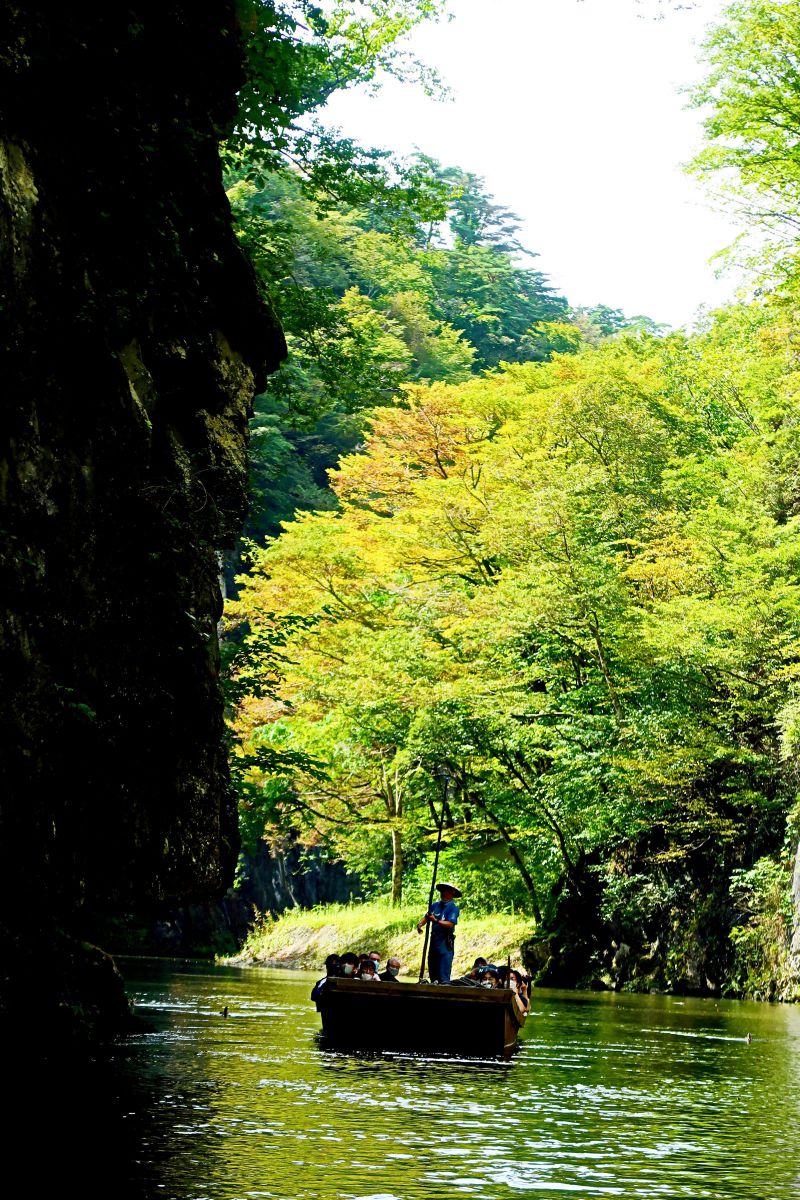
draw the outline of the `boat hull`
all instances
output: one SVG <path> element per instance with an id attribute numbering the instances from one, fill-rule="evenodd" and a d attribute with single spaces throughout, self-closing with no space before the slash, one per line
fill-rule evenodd
<path id="1" fill-rule="evenodd" d="M 514 994 L 509 991 L 442 985 L 394 983 L 334 978 L 327 981 L 318 1004 L 322 1019 L 324 1044 L 343 1049 L 392 1050 L 422 1053 L 454 1054 L 481 1057 L 507 1056 L 513 1053 L 524 1017 Z"/>

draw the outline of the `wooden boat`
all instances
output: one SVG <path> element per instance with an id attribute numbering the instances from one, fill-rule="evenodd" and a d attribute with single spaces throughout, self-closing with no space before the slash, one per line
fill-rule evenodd
<path id="1" fill-rule="evenodd" d="M 466 1055 L 477 1057 L 509 1056 L 517 1046 L 518 1034 L 524 1020 L 524 1011 L 513 991 L 453 985 L 413 984 L 330 978 L 326 982 L 319 999 L 324 1045 L 345 1049 L 392 1050 Z"/>

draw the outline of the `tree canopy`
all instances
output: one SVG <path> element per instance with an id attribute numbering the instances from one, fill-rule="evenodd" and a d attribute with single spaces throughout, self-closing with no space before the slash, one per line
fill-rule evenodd
<path id="1" fill-rule="evenodd" d="M 781 777 L 775 716 L 789 700 L 797 665 L 797 592 L 783 568 L 797 553 L 795 526 L 774 494 L 775 448 L 793 426 L 791 347 L 778 339 L 765 364 L 731 360 L 729 338 L 774 333 L 766 314 L 745 309 L 695 338 L 630 338 L 544 364 L 509 365 L 501 373 L 458 385 L 408 386 L 401 403 L 373 411 L 364 451 L 345 457 L 332 477 L 338 510 L 300 516 L 258 557 L 237 609 L 253 629 L 290 613 L 308 622 L 291 639 L 281 701 L 241 708 L 245 742 L 276 737 L 342 769 L 344 780 L 373 797 L 377 826 L 401 825 L 416 845 L 429 829 L 430 782 L 422 767 L 445 762 L 458 780 L 457 823 L 467 842 L 510 839 L 523 880 L 535 874 L 546 888 L 590 851 L 646 835 L 657 840 L 659 854 L 684 854 L 707 837 L 736 842 L 774 821 L 790 800 Z M 369 823 L 345 818 L 346 784 L 332 787 L 332 808 L 295 778 L 288 801 L 296 818 L 341 849 L 364 836 Z M 413 798 L 401 816 L 381 809 L 386 770 L 399 773 Z"/>
<path id="2" fill-rule="evenodd" d="M 287 331 L 291 359 L 258 403 L 254 426 L 254 544 L 226 619 L 239 648 L 232 674 L 234 754 L 250 836 L 285 830 L 356 869 L 366 890 L 398 899 L 429 851 L 437 822 L 438 768 L 454 780 L 445 814 L 449 860 L 488 897 L 508 896 L 554 937 L 566 900 L 589 906 L 620 938 L 658 945 L 666 931 L 713 920 L 730 935 L 740 986 L 768 974 L 766 940 L 785 930 L 790 848 L 798 839 L 800 467 L 795 339 L 798 270 L 790 232 L 798 220 L 796 125 L 799 17 L 794 0 L 738 0 L 706 41 L 708 75 L 693 97 L 706 110 L 707 145 L 694 168 L 725 177 L 747 201 L 749 220 L 782 229 L 782 288 L 711 314 L 693 334 L 673 333 L 605 304 L 574 309 L 553 290 L 518 239 L 519 221 L 472 172 L 419 155 L 404 167 L 418 192 L 406 190 L 400 224 L 378 188 L 332 192 L 305 162 L 279 163 L 280 137 L 258 171 L 241 137 L 230 160 L 230 192 L 240 236 Z M 361 41 L 390 8 L 372 3 L 352 25 L 341 3 L 334 24 L 309 16 L 308 57 L 315 87 L 287 106 L 296 139 L 295 116 L 313 110 L 335 77 L 372 79 L 377 69 L 407 69 L 382 32 L 368 61 Z M 439 5 L 394 5 L 400 33 Z M 258 95 L 246 109 L 245 142 L 259 121 Z"/>

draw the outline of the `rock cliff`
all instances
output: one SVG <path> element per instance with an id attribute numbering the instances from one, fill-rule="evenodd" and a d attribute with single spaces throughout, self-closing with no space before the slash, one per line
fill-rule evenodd
<path id="1" fill-rule="evenodd" d="M 245 512 L 247 421 L 251 397 L 286 351 L 281 331 L 258 297 L 254 279 L 237 246 L 221 181 L 218 141 L 233 118 L 242 65 L 233 3 L 162 2 L 113 6 L 8 5 L 0 48 L 0 85 L 9 102 L 0 123 L 0 297 L 3 315 L 3 415 L 0 454 L 2 525 L 2 845 L 5 980 L 0 990 L 0 1013 L 17 1006 L 22 987 L 29 1015 L 70 1025 L 77 1012 L 89 1030 L 105 1003 L 82 995 L 85 960 L 75 965 L 86 914 L 147 901 L 187 902 L 221 894 L 231 877 L 237 849 L 235 806 L 227 772 L 218 676 L 219 552 L 235 539 Z"/>

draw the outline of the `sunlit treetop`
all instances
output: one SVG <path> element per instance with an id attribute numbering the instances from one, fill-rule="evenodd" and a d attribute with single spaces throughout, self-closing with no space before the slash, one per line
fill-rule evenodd
<path id="1" fill-rule="evenodd" d="M 434 92 L 444 90 L 435 70 L 421 63 L 403 44 L 409 33 L 421 22 L 443 17 L 447 0 L 331 0 L 319 4 L 303 0 L 240 0 L 239 13 L 247 60 L 247 80 L 239 95 L 239 117 L 227 144 L 225 156 L 228 169 L 241 169 L 243 162 L 253 177 L 293 165 L 320 201 L 329 196 L 354 202 L 378 190 L 399 208 L 409 201 L 420 209 L 428 203 L 438 215 L 443 210 L 438 188 L 427 196 L 424 171 L 417 165 L 399 166 L 386 151 L 367 149 L 319 124 L 314 118 L 334 92 L 357 85 L 378 86 L 381 78 L 395 77 Z"/>
<path id="2" fill-rule="evenodd" d="M 726 9 L 720 22 L 708 33 L 703 52 L 708 68 L 706 79 L 692 91 L 692 104 L 706 113 L 704 125 L 707 144 L 691 163 L 694 172 L 706 178 L 719 193 L 725 196 L 747 225 L 768 232 L 779 245 L 795 241 L 800 223 L 800 3 L 796 0 L 738 0 Z"/>

